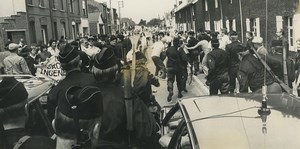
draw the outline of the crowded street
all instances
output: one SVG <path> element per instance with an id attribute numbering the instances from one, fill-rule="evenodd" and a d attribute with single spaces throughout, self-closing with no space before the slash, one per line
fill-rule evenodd
<path id="1" fill-rule="evenodd" d="M 204 149 L 300 149 L 300 122 L 300 1 L 253 0 L 249 1 L 233 0 L 119 0 L 7 0 L 0 5 L 0 149 Z"/>

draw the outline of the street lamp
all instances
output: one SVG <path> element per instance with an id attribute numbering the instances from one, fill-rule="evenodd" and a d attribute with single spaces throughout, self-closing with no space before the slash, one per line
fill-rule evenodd
<path id="1" fill-rule="evenodd" d="M 119 24 L 120 22 L 119 27 L 119 33 L 121 30 L 121 8 L 124 8 L 124 1 L 122 0 L 123 1 L 118 1 L 119 15 Z"/>

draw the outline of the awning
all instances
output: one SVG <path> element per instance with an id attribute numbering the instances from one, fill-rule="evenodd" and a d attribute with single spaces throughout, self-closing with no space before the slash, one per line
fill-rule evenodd
<path id="1" fill-rule="evenodd" d="M 199 1 L 197 0 L 187 0 L 189 1 L 184 1 L 179 5 L 175 11 L 176 12 L 177 12 L 183 9 L 184 8 L 185 8 L 191 5 L 196 3 L 197 2 Z"/>

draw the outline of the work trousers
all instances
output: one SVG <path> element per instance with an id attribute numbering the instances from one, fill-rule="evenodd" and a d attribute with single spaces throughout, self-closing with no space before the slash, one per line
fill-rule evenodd
<path id="1" fill-rule="evenodd" d="M 182 70 L 178 69 L 180 68 L 175 68 L 169 67 L 167 69 L 167 88 L 169 92 L 172 91 L 173 91 L 173 83 L 175 82 L 175 78 L 177 83 L 177 88 L 179 92 L 183 90 L 183 77 Z"/>

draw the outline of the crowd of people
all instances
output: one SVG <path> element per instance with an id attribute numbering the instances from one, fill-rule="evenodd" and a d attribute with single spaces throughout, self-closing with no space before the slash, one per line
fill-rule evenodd
<path id="1" fill-rule="evenodd" d="M 133 44 L 126 32 L 115 35 L 87 36 L 74 41 L 58 40 L 50 40 L 48 46 L 42 44 L 27 46 L 22 38 L 19 43 L 8 42 L 4 52 L 0 52 L 0 74 L 16 75 L 23 74 L 36 75 L 38 67 L 46 66 L 50 59 L 56 59 L 64 72 L 64 76 L 50 91 L 47 98 L 47 114 L 57 136 L 56 143 L 56 148 L 69 148 L 73 146 L 92 146 L 96 148 L 128 148 L 131 144 L 144 149 L 156 148 L 158 144 L 159 116 L 148 108 L 154 105 L 158 106 L 151 85 L 160 86 L 159 80 L 167 80 L 167 89 L 169 93 L 166 98 L 168 102 L 172 101 L 174 93 L 174 82 L 177 82 L 178 98 L 183 98 L 182 92 L 188 92 L 186 85 L 188 74 L 188 69 L 192 68 L 193 76 L 203 72 L 206 76 L 206 83 L 209 87 L 210 95 L 235 93 L 239 92 L 243 93 L 250 92 L 261 93 L 263 86 L 267 86 L 267 91 L 271 93 L 283 92 L 276 78 L 284 79 L 282 54 L 284 49 L 288 49 L 288 45 L 283 36 L 283 32 L 279 31 L 271 44 L 271 49 L 267 50 L 263 44 L 263 38 L 254 36 L 251 31 L 246 33 L 247 40 L 244 44 L 239 41 L 238 34 L 234 31 L 227 33 L 227 29 L 223 29 L 221 33 L 202 31 L 176 32 L 173 37 L 167 32 L 158 32 L 151 46 L 150 39 L 144 32 L 140 32 L 138 42 Z M 135 66 L 135 74 L 133 80 L 133 122 L 134 130 L 128 131 L 128 118 L 125 101 L 126 93 L 124 79 L 124 68 Z M 294 81 L 297 77 L 296 72 L 299 68 L 299 54 L 294 60 L 287 56 L 287 64 L 288 86 L 292 87 Z M 152 75 L 146 65 L 151 58 L 155 66 L 155 70 Z M 267 71 L 263 62 L 267 63 L 275 74 Z M 296 41 L 300 46 L 300 38 Z M 152 50 L 149 56 L 148 49 Z"/>
<path id="2" fill-rule="evenodd" d="M 152 59 L 156 67 L 155 75 L 160 71 L 162 79 L 167 77 L 169 95 L 166 100 L 171 101 L 173 94 L 173 84 L 176 79 L 178 92 L 178 98 L 183 97 L 182 92 L 187 92 L 186 86 L 187 76 L 189 67 L 192 67 L 194 75 L 204 73 L 206 77 L 206 84 L 209 88 L 210 95 L 234 93 L 246 93 L 250 92 L 261 93 L 263 86 L 267 86 L 267 92 L 283 92 L 280 85 L 284 81 L 288 87 L 293 88 L 293 83 L 297 84 L 298 72 L 300 61 L 299 62 L 300 39 L 296 40 L 298 52 L 289 54 L 288 43 L 284 37 L 283 30 L 279 30 L 270 44 L 270 50 L 263 45 L 264 41 L 262 37 L 254 36 L 252 32 L 246 32 L 246 42 L 241 43 L 237 32 L 233 31 L 228 33 L 226 28 L 221 30 L 221 33 L 200 30 L 196 33 L 193 31 L 185 32 L 177 32 L 170 42 L 169 36 L 159 32 L 159 41 L 152 46 Z M 285 59 L 283 62 L 283 55 L 285 49 L 286 53 Z M 167 58 L 166 65 L 164 65 L 165 54 Z M 286 65 L 284 68 L 284 61 L 286 61 Z M 286 74 L 287 79 L 283 79 Z"/>
<path id="3" fill-rule="evenodd" d="M 11 75 L 21 75 L 26 74 L 35 75 L 36 69 L 42 65 L 46 65 L 50 58 L 54 58 L 59 61 L 61 68 L 64 72 L 64 78 L 57 83 L 50 91 L 47 98 L 47 112 L 48 118 L 52 123 L 54 131 L 57 136 L 56 143 L 56 148 L 70 148 L 77 145 L 88 147 L 103 148 L 117 148 L 124 149 L 130 146 L 135 146 L 139 148 L 148 149 L 157 148 L 158 142 L 157 132 L 159 131 L 158 123 L 159 121 L 158 111 L 150 111 L 149 109 L 153 104 L 159 106 L 152 94 L 152 90 L 151 85 L 159 86 L 160 84 L 157 78 L 152 75 L 146 66 L 147 57 L 140 51 L 135 52 L 135 61 L 130 55 L 133 45 L 126 32 L 115 35 L 108 36 L 104 35 L 98 37 L 92 36 L 86 37 L 73 41 L 57 41 L 53 40 L 49 41 L 48 47 L 43 45 L 29 46 L 13 43 L 6 44 L 6 51 L 1 53 L 0 55 L 7 54 L 1 59 L 2 69 L 2 74 Z M 124 76 L 123 71 L 134 62 L 136 63 L 136 74 L 133 82 L 134 86 L 132 89 L 133 110 L 132 123 L 135 130 L 128 131 L 125 98 Z"/>

